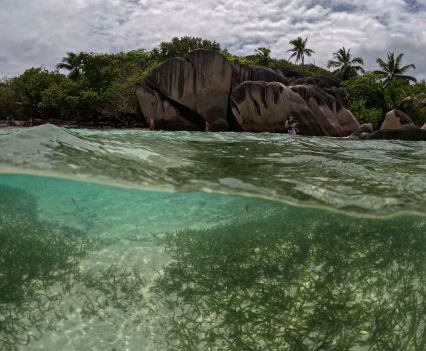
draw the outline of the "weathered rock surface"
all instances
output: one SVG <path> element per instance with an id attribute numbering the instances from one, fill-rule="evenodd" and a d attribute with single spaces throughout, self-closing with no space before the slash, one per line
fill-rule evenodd
<path id="1" fill-rule="evenodd" d="M 361 139 L 365 139 L 369 140 L 374 139 L 403 140 L 410 141 L 426 141 L 426 130 L 416 127 L 413 125 L 407 125 L 399 128 L 387 129 L 381 129 L 370 134 L 361 136 Z"/>
<path id="2" fill-rule="evenodd" d="M 143 84 L 139 84 L 136 88 L 136 93 L 139 101 L 144 103 L 140 103 L 141 109 L 144 116 L 146 125 L 150 124 L 150 118 L 154 119 L 155 128 L 170 130 L 203 130 L 204 124 L 201 118 L 197 116 L 193 116 L 193 119 L 190 119 L 192 113 L 188 112 L 184 116 L 179 109 L 172 105 L 170 101 L 162 97 L 158 92 Z"/>
<path id="3" fill-rule="evenodd" d="M 306 76 L 301 73 L 297 71 L 291 70 L 285 70 L 284 72 L 280 72 L 287 78 L 294 79 L 305 78 Z"/>
<path id="4" fill-rule="evenodd" d="M 385 118 L 382 124 L 380 129 L 396 129 L 406 125 L 413 125 L 414 127 L 414 124 L 409 116 L 400 110 L 394 109 L 386 114 Z"/>
<path id="5" fill-rule="evenodd" d="M 426 121 L 425 123 L 422 127 L 422 129 L 426 129 Z"/>
<path id="6" fill-rule="evenodd" d="M 306 77 L 295 80 L 291 85 L 313 85 L 322 89 L 323 91 L 337 99 L 343 106 L 347 107 L 347 102 L 346 95 L 340 87 L 341 80 L 337 78 L 324 76 L 320 76 L 316 77 Z"/>
<path id="7" fill-rule="evenodd" d="M 188 108 L 196 114 L 213 125 L 221 125 L 227 129 L 227 118 L 229 94 L 231 89 L 232 71 L 232 65 L 226 58 L 215 52 L 201 49 L 192 51 L 184 58 L 175 58 L 168 60 L 153 70 L 149 76 L 145 78 L 145 84 L 151 88 L 156 90 L 168 99 Z"/>
<path id="8" fill-rule="evenodd" d="M 300 78 L 296 80 L 291 84 L 294 85 L 314 85 L 324 89 L 329 89 L 334 87 L 339 88 L 341 80 L 337 78 L 325 76 L 319 76 L 315 77 L 308 77 Z"/>
<path id="9" fill-rule="evenodd" d="M 289 83 L 287 78 L 280 73 L 265 67 L 252 67 L 229 61 L 224 57 L 216 52 L 201 49 L 190 52 L 185 58 L 175 58 L 168 60 L 153 70 L 137 88 L 137 95 L 147 124 L 154 118 L 155 128 L 178 130 L 203 130 L 207 127 L 213 131 L 242 130 L 260 132 L 285 132 L 285 122 L 291 115 L 299 120 L 301 134 L 308 135 L 347 136 L 358 128 L 359 124 L 351 113 L 344 108 L 344 96 L 338 88 L 340 80 L 328 77 L 302 78 L 296 81 L 305 84 L 286 87 Z"/>
<path id="10" fill-rule="evenodd" d="M 250 67 L 250 66 L 240 64 L 234 61 L 232 64 L 233 71 L 232 82 L 232 87 L 234 88 L 243 82 L 248 81 L 279 82 L 287 86 L 289 83 L 288 79 L 281 74 L 271 69 L 265 67 L 259 66 Z"/>
<path id="11" fill-rule="evenodd" d="M 327 136 L 340 137 L 350 136 L 360 125 L 352 113 L 343 106 L 337 99 L 323 91 L 320 87 L 309 85 L 297 85 L 293 86 L 290 86 L 290 89 L 301 96 L 305 101 L 308 107 L 318 119 Z"/>
<path id="12" fill-rule="evenodd" d="M 233 92 L 231 96 L 231 103 L 233 114 L 238 124 L 242 130 L 250 132 L 286 132 L 285 121 L 291 116 L 295 117 L 299 122 L 300 134 L 307 135 L 324 135 L 324 132 L 316 116 L 310 111 L 302 97 L 281 83 L 275 82 L 260 82 L 248 81 L 239 85 Z"/>
<path id="13" fill-rule="evenodd" d="M 360 127 L 355 130 L 355 131 L 349 136 L 354 138 L 361 137 L 361 135 L 363 135 L 371 133 L 374 131 L 374 128 L 372 123 L 365 123 L 361 125 L 360 126 Z"/>

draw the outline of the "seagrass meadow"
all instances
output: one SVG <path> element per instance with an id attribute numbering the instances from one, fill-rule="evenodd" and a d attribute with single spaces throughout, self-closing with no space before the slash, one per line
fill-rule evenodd
<path id="1" fill-rule="evenodd" d="M 353 140 L 264 134 L 125 131 L 65 130 L 51 125 L 22 130 L 7 129 L 0 133 L 0 350 L 362 350 L 423 350 L 426 343 L 426 258 L 426 226 L 425 143 Z"/>

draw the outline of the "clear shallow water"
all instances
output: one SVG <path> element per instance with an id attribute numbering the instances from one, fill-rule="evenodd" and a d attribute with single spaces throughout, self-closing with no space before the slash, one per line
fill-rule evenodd
<path id="1" fill-rule="evenodd" d="M 155 133 L 143 131 L 67 131 L 51 126 L 22 130 L 0 130 L 0 350 L 383 350 L 423 350 L 426 343 L 425 317 L 426 253 L 426 143 L 371 142 L 324 138 L 290 138 L 284 135 L 254 134 Z"/>

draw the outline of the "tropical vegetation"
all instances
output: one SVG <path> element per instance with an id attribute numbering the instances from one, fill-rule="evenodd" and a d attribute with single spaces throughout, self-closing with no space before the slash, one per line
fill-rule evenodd
<path id="1" fill-rule="evenodd" d="M 298 37 L 298 38 L 291 40 L 290 40 L 289 44 L 293 46 L 291 49 L 287 50 L 287 52 L 291 52 L 290 59 L 295 58 L 295 62 L 297 63 L 300 61 L 303 68 L 304 64 L 305 55 L 309 57 L 313 55 L 312 54 L 316 53 L 311 49 L 307 48 L 307 44 L 308 38 L 303 39 L 302 37 Z"/>
<path id="2" fill-rule="evenodd" d="M 381 69 L 376 71 L 379 75 L 383 77 L 385 86 L 386 86 L 393 80 L 397 79 L 416 82 L 416 78 L 412 77 L 404 74 L 411 68 L 415 70 L 415 65 L 413 64 L 406 65 L 401 67 L 401 62 L 404 54 L 402 53 L 398 54 L 395 58 L 395 54 L 392 52 L 388 53 L 386 62 L 382 58 L 377 58 L 377 63 Z"/>
<path id="3" fill-rule="evenodd" d="M 351 49 L 346 49 L 343 47 L 333 54 L 334 60 L 329 60 L 327 67 L 330 68 L 332 67 L 337 69 L 333 72 L 337 74 L 344 80 L 346 80 L 352 77 L 357 76 L 359 71 L 364 72 L 363 66 L 365 61 L 360 57 L 352 57 L 352 54 L 350 52 Z"/>
<path id="4" fill-rule="evenodd" d="M 0 78 L 0 120 L 11 118 L 21 121 L 39 121 L 59 119 L 69 125 L 121 127 L 144 126 L 144 120 L 133 87 L 150 73 L 152 69 L 168 59 L 179 56 L 183 56 L 195 49 L 202 48 L 219 52 L 229 60 L 248 65 L 262 65 L 283 73 L 291 80 L 306 76 L 330 76 L 342 79 L 341 85 L 347 96 L 348 107 L 361 122 L 371 122 L 378 127 L 389 109 L 398 108 L 409 114 L 416 123 L 421 124 L 426 121 L 425 82 L 416 82 L 415 78 L 407 75 L 407 71 L 416 67 L 412 64 L 402 65 L 403 54 L 389 53 L 386 59 L 377 59 L 379 70 L 372 72 L 364 72 L 363 59 L 352 54 L 351 49 L 343 47 L 336 51 L 327 66 L 330 70 L 305 61 L 314 54 L 314 50 L 308 47 L 308 38 L 299 37 L 289 41 L 290 60 L 273 58 L 270 47 L 260 47 L 255 50 L 253 55 L 245 56 L 234 55 L 221 47 L 217 42 L 195 37 L 180 37 L 162 43 L 150 51 L 142 49 L 111 54 L 88 52 L 68 52 L 57 65 L 54 71 L 41 67 L 30 68 L 18 76 Z"/>

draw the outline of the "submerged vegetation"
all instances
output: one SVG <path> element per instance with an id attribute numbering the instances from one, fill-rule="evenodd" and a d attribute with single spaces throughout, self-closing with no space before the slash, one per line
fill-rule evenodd
<path id="1" fill-rule="evenodd" d="M 118 315 L 128 317 L 135 329 L 146 328 L 148 323 L 155 324 L 159 349 L 180 350 L 351 350 L 356 346 L 368 350 L 422 350 L 426 339 L 426 261 L 425 218 L 407 216 L 390 219 L 360 219 L 318 210 L 285 206 L 268 210 L 254 217 L 247 204 L 241 220 L 207 229 L 191 229 L 155 236 L 154 242 L 168 252 L 170 261 L 147 282 L 146 271 L 117 264 L 99 265 L 86 263 L 90 255 L 117 242 L 105 242 L 91 236 L 89 232 L 58 226 L 38 219 L 36 198 L 26 192 L 1 185 L 0 199 L 0 350 L 14 350 L 50 331 L 62 332 L 59 322 L 71 319 L 113 321 Z M 73 200 L 75 208 L 84 209 Z"/>
<path id="2" fill-rule="evenodd" d="M 75 306 L 68 306 L 69 311 L 76 310 L 84 317 L 94 317 L 105 318 L 111 309 L 120 309 L 125 310 L 131 306 L 142 302 L 143 297 L 140 291 L 145 284 L 139 273 L 133 270 L 111 266 L 106 269 L 88 270 L 81 267 L 81 261 L 90 252 L 106 246 L 108 242 L 97 239 L 89 239 L 87 233 L 68 227 L 62 227 L 38 220 L 36 200 L 32 195 L 21 190 L 6 186 L 0 186 L 0 350 L 12 350 L 37 338 L 47 330 L 54 330 L 58 321 L 69 318 L 62 305 L 63 300 L 73 295 L 78 297 L 79 304 Z"/>
<path id="3" fill-rule="evenodd" d="M 411 218 L 384 221 L 352 219 L 311 210 L 293 210 L 246 223 L 237 223 L 208 230 L 179 232 L 168 236 L 162 240 L 173 260 L 155 286 L 155 291 L 174 316 L 166 321 L 171 350 L 350 350 L 357 346 L 367 350 L 421 350 L 426 340 L 425 302 L 424 298 L 426 266 L 424 256 L 426 242 L 424 236 L 425 223 Z"/>
<path id="4" fill-rule="evenodd" d="M 413 77 L 406 75 L 407 70 L 414 68 L 412 64 L 402 66 L 402 54 L 389 53 L 386 60 L 380 59 L 376 60 L 380 69 L 376 73 L 368 72 L 363 75 L 363 61 L 361 57 L 352 57 L 351 49 L 342 48 L 333 54 L 334 58 L 328 64 L 329 68 L 336 68 L 333 72 L 313 64 L 305 64 L 305 58 L 314 55 L 314 50 L 307 47 L 308 38 L 299 37 L 290 41 L 290 59 L 294 58 L 295 63 L 282 59 L 272 58 L 270 48 L 260 47 L 255 51 L 255 55 L 245 56 L 234 55 L 221 48 L 217 42 L 195 37 L 174 38 L 169 42 L 163 42 L 156 48 L 150 51 L 142 49 L 112 54 L 104 54 L 89 52 L 69 53 L 57 65 L 57 71 L 50 71 L 42 67 L 28 69 L 18 77 L 0 79 L 0 120 L 12 119 L 24 121 L 32 119 L 39 124 L 44 120 L 60 119 L 64 123 L 83 126 L 143 126 L 144 122 L 137 100 L 134 87 L 155 67 L 171 57 L 183 56 L 194 49 L 202 48 L 219 52 L 230 60 L 250 65 L 263 65 L 287 75 L 290 80 L 305 76 L 334 76 L 343 80 L 344 89 L 348 97 L 349 107 L 362 122 L 371 122 L 377 126 L 390 108 L 399 108 L 408 114 L 418 124 L 423 124 L 426 120 L 426 106 L 422 97 L 426 92 L 425 82 L 415 83 Z M 283 48 L 281 55 L 286 54 Z"/>

